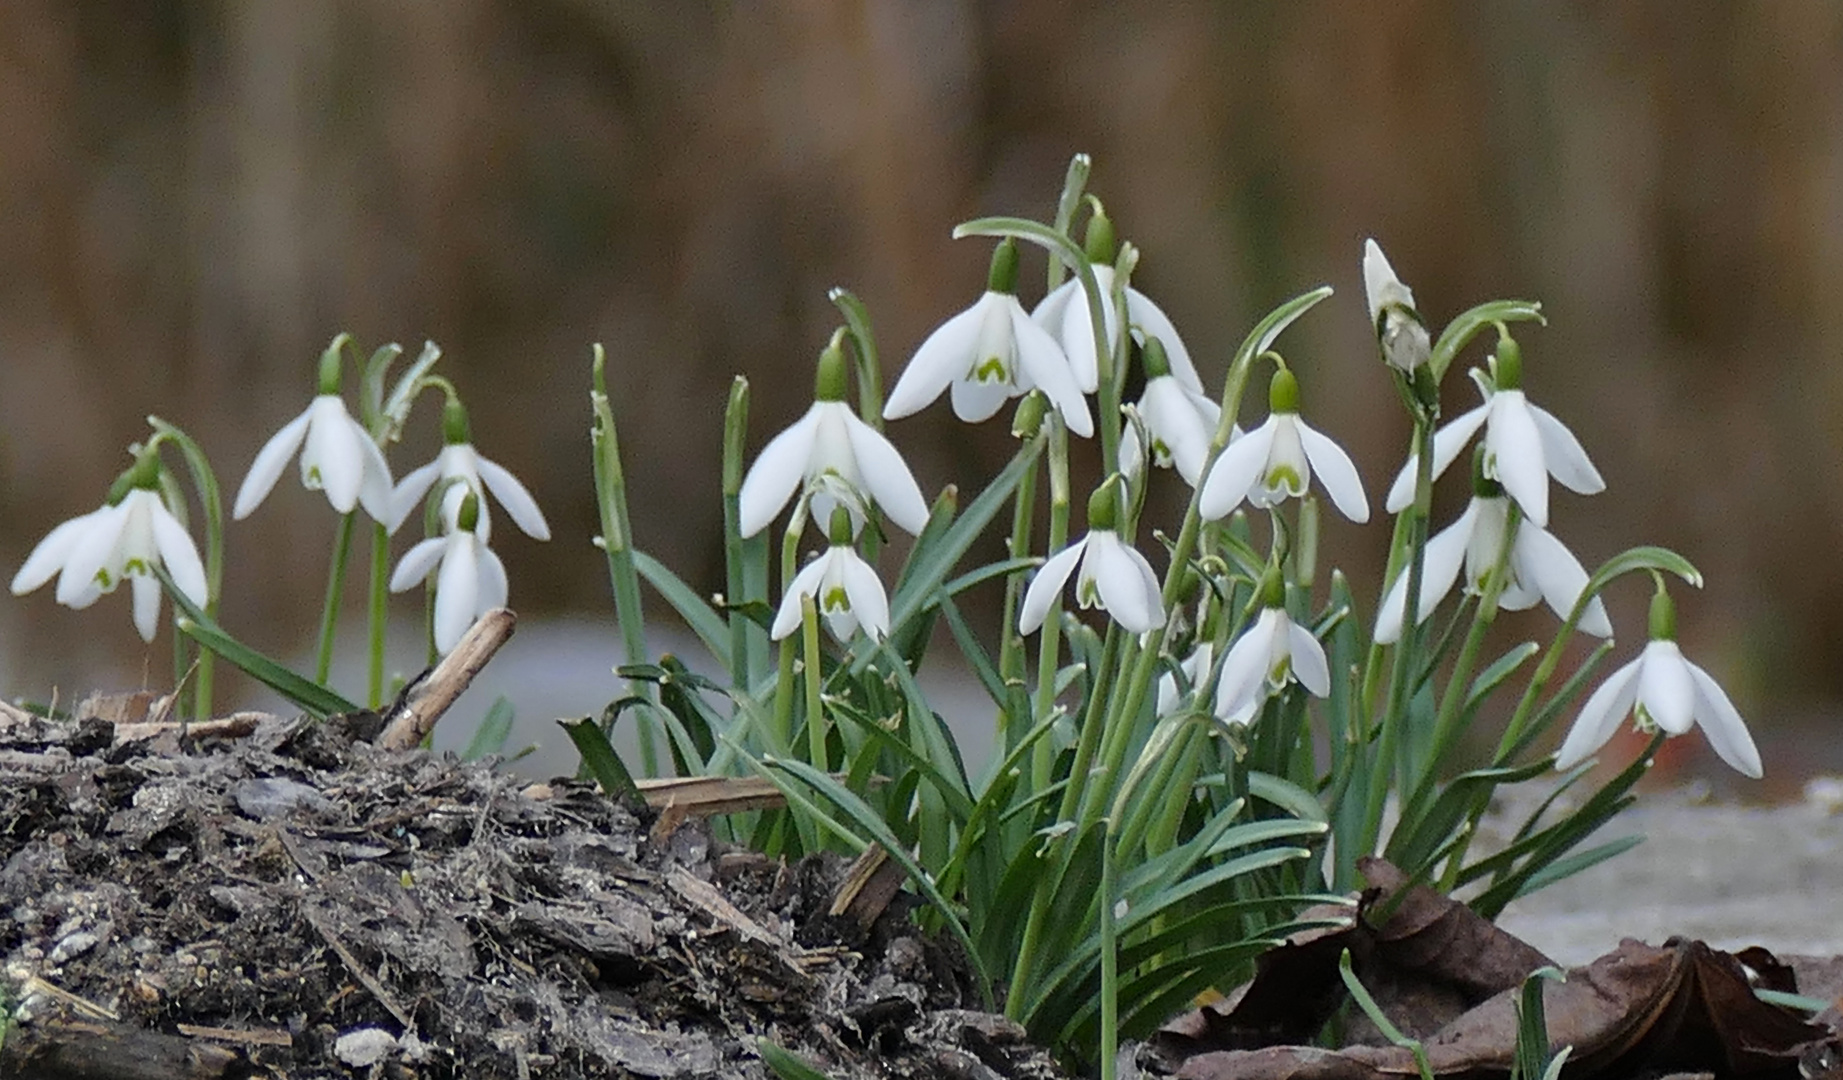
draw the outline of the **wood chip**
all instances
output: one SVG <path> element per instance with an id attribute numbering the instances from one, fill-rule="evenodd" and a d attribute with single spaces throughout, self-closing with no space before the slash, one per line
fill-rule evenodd
<path id="1" fill-rule="evenodd" d="M 498 608 L 484 614 L 467 632 L 453 650 L 423 679 L 410 687 L 388 716 L 386 725 L 375 744 L 389 750 L 407 750 L 419 745 L 498 650 L 512 635 L 516 626 L 516 615 L 507 608 Z"/>

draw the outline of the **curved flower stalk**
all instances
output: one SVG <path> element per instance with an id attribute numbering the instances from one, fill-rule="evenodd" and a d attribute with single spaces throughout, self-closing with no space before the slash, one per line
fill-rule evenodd
<path id="1" fill-rule="evenodd" d="M 1112 478 L 1094 493 L 1089 502 L 1089 533 L 1048 559 L 1031 582 L 1020 607 L 1019 632 L 1028 635 L 1043 625 L 1052 602 L 1080 563 L 1075 594 L 1081 607 L 1104 609 L 1123 629 L 1142 634 L 1163 624 L 1165 617 L 1160 585 L 1145 556 L 1121 540 L 1116 530 L 1118 480 Z"/>
<path id="2" fill-rule="evenodd" d="M 1146 387 L 1136 407 L 1151 445 L 1151 462 L 1160 467 L 1174 467 L 1190 487 L 1197 487 L 1220 419 L 1221 408 L 1206 396 L 1191 389 L 1174 375 L 1161 339 L 1148 334 L 1141 353 L 1146 376 Z M 1143 471 L 1145 456 L 1137 425 L 1127 424 L 1122 434 L 1118 466 L 1124 476 L 1138 476 Z M 1231 441 L 1242 434 L 1237 427 L 1231 435 Z"/>
<path id="3" fill-rule="evenodd" d="M 925 339 L 892 390 L 883 410 L 884 419 L 897 419 L 920 411 L 950 387 L 954 414 L 964 421 L 978 422 L 991 418 L 1006 401 L 1040 387 L 1061 414 L 1069 430 L 1082 438 L 1093 435 L 1093 422 L 1066 355 L 1054 337 L 1027 316 L 1015 295 L 1018 260 L 1016 241 L 1007 237 L 995 248 L 985 294 L 970 307 L 949 319 Z"/>
<path id="4" fill-rule="evenodd" d="M 850 515 L 842 506 L 833 509 L 829 530 L 829 549 L 812 559 L 788 585 L 770 632 L 772 640 L 782 640 L 800 627 L 802 616 L 801 598 L 810 595 L 833 636 L 843 644 L 861 627 L 874 641 L 882 641 L 889 633 L 890 613 L 887 595 L 874 569 L 856 552 Z"/>
<path id="5" fill-rule="evenodd" d="M 1399 280 L 1377 242 L 1372 238 L 1365 241 L 1363 268 L 1370 317 L 1386 362 L 1401 371 L 1410 372 L 1426 362 L 1432 352 L 1429 333 L 1415 306 L 1412 291 Z"/>
<path id="6" fill-rule="evenodd" d="M 184 595 L 202 609 L 209 600 L 206 570 L 190 535 L 173 514 L 160 493 L 159 464 L 151 445 L 134 465 L 116 481 L 109 501 L 101 508 L 58 525 L 37 544 L 10 584 L 13 595 L 29 593 L 57 576 L 56 600 L 77 611 L 88 607 L 126 580 L 131 582 L 133 622 L 143 641 L 152 642 L 159 624 L 161 586 L 152 569 L 163 565 Z"/>
<path id="7" fill-rule="evenodd" d="M 769 441 L 745 476 L 739 494 L 739 529 L 744 538 L 760 533 L 781 511 L 803 483 L 810 495 L 812 514 L 829 520 L 832 507 L 842 504 L 852 516 L 854 530 L 863 527 L 867 503 L 873 500 L 898 527 L 917 535 L 926 524 L 929 511 L 911 471 L 888 439 L 857 417 L 845 402 L 847 368 L 843 351 L 835 340 L 822 352 L 818 366 L 814 404 L 803 417 Z"/>
<path id="8" fill-rule="evenodd" d="M 1501 486 L 1483 475 L 1482 450 L 1474 474 L 1474 497 L 1458 520 L 1427 541 L 1417 620 L 1423 623 L 1456 582 L 1463 565 L 1467 594 L 1482 595 L 1486 578 L 1503 548 L 1511 506 Z M 1505 584 L 1498 598 L 1499 608 L 1522 611 L 1544 600 L 1559 617 L 1566 619 L 1589 582 L 1585 569 L 1558 539 L 1530 520 L 1522 518 L 1511 543 Z M 1408 576 L 1405 571 L 1397 577 L 1382 601 L 1373 638 L 1380 645 L 1401 640 Z M 1611 637 L 1613 630 L 1600 598 L 1591 599 L 1577 624 L 1582 631 L 1601 637 Z"/>
<path id="9" fill-rule="evenodd" d="M 375 521 L 386 522 L 390 519 L 392 479 L 381 451 L 365 427 L 349 415 L 340 392 L 340 367 L 343 356 L 343 336 L 323 354 L 319 371 L 318 394 L 308 408 L 280 429 L 259 451 L 233 503 L 233 519 L 242 520 L 255 510 L 270 493 L 290 458 L 299 450 L 302 483 L 308 490 L 324 490 L 333 509 L 344 515 L 360 504 Z"/>
<path id="10" fill-rule="evenodd" d="M 1277 574 L 1270 575 L 1266 587 L 1268 603 L 1253 626 L 1236 639 L 1225 658 L 1217 688 L 1215 716 L 1227 725 L 1245 725 L 1252 721 L 1266 701 L 1282 692 L 1289 683 L 1296 681 L 1317 697 L 1327 697 L 1330 691 L 1329 665 L 1323 647 L 1309 631 L 1295 623 L 1281 605 L 1282 587 Z"/>
<path id="11" fill-rule="evenodd" d="M 491 492 L 523 532 L 537 540 L 548 540 L 551 533 L 543 514 L 528 490 L 510 471 L 479 454 L 471 442 L 471 429 L 466 409 L 457 397 L 450 395 L 443 409 L 444 446 L 435 460 L 412 471 L 398 483 L 391 495 L 388 519 L 383 523 L 394 534 L 438 482 L 464 481 L 475 493 Z M 484 500 L 478 510 L 483 521 L 490 517 Z"/>
<path id="12" fill-rule="evenodd" d="M 1198 506 L 1205 519 L 1223 518 L 1245 499 L 1255 506 L 1265 508 L 1305 493 L 1315 468 L 1322 486 L 1340 511 L 1353 522 L 1366 523 L 1370 513 L 1359 475 L 1349 457 L 1335 442 L 1304 423 L 1299 417 L 1297 379 L 1282 366 L 1270 383 L 1270 416 L 1261 426 L 1230 443 L 1219 456 L 1203 484 Z"/>
<path id="13" fill-rule="evenodd" d="M 1047 294 L 1031 314 L 1031 319 L 1044 328 L 1062 347 L 1080 390 L 1093 393 L 1099 387 L 1099 364 L 1088 297 L 1078 278 L 1072 277 Z M 1189 353 L 1170 318 L 1140 291 L 1128 285 L 1124 294 L 1128 322 L 1145 335 L 1163 339 L 1173 373 L 1188 389 L 1200 394 L 1204 391 Z M 1102 298 L 1112 297 L 1115 286 L 1116 237 L 1114 227 L 1097 200 L 1089 198 L 1094 211 L 1087 225 L 1084 247 Z M 1119 348 L 1121 331 L 1115 305 L 1109 301 L 1103 316 L 1109 348 Z"/>
<path id="14" fill-rule="evenodd" d="M 1458 417 L 1435 433 L 1432 474 L 1437 479 L 1456 459 L 1471 437 L 1483 426 L 1486 475 L 1498 481 L 1535 525 L 1546 527 L 1548 518 L 1548 476 L 1553 475 L 1562 485 L 1579 494 L 1595 494 L 1605 489 L 1605 482 L 1572 432 L 1552 414 L 1528 402 L 1521 388 L 1521 348 L 1506 334 L 1501 333 L 1498 352 L 1490 361 L 1490 376 L 1474 369 L 1472 374 L 1485 400 L 1482 405 Z M 1389 491 L 1385 507 L 1396 514 L 1412 503 L 1418 455 L 1411 455 Z"/>
<path id="15" fill-rule="evenodd" d="M 402 557 L 389 583 L 391 592 L 405 592 L 425 580 L 432 571 L 436 572 L 432 638 L 438 652 L 444 655 L 453 650 L 476 620 L 484 613 L 506 605 L 509 584 L 502 562 L 489 548 L 490 526 L 477 491 L 463 481 L 450 482 L 442 497 L 441 514 L 444 535 L 421 540 Z"/>
<path id="16" fill-rule="evenodd" d="M 1609 676 L 1586 702 L 1558 753 L 1555 768 L 1569 770 L 1602 747 L 1629 713 L 1640 731 L 1662 731 L 1671 736 L 1684 734 L 1697 725 L 1721 759 L 1741 774 L 1757 780 L 1764 774 L 1761 759 L 1744 721 L 1724 691 L 1705 670 L 1685 658 L 1675 641 L 1675 607 L 1660 578 L 1649 610 L 1650 638 L 1641 655 Z"/>

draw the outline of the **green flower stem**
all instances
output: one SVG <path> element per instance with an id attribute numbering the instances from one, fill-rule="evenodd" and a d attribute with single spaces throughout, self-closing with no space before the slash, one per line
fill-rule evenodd
<path id="1" fill-rule="evenodd" d="M 731 651 L 731 686 L 747 688 L 753 684 L 752 654 L 762 649 L 762 632 L 739 608 L 754 598 L 748 584 L 747 557 L 744 541 L 740 534 L 740 488 L 745 474 L 744 461 L 750 386 L 746 378 L 737 376 L 732 383 L 725 413 L 723 433 L 722 483 L 726 562 L 726 595 Z"/>
<path id="2" fill-rule="evenodd" d="M 822 657 L 819 640 L 819 628 L 816 604 L 812 595 L 803 595 L 801 599 L 802 615 L 802 637 L 806 718 L 809 753 L 808 763 L 823 772 L 830 769 L 826 744 L 826 732 L 821 698 L 822 680 Z"/>
<path id="3" fill-rule="evenodd" d="M 1382 719 L 1381 732 L 1372 768 L 1362 833 L 1357 850 L 1365 853 L 1374 851 L 1380 834 L 1383 814 L 1397 758 L 1418 657 L 1419 603 L 1431 504 L 1433 431 L 1432 418 L 1416 417 L 1414 435 L 1417 458 L 1415 499 L 1408 513 L 1408 563 L 1401 636 L 1396 645 L 1387 710 Z"/>
<path id="4" fill-rule="evenodd" d="M 1059 413 L 1053 411 L 1047 414 L 1050 500 L 1047 550 L 1052 554 L 1067 546 L 1071 503 L 1067 432 Z M 1032 709 L 1032 726 L 1047 717 L 1055 706 L 1061 624 L 1061 598 L 1053 598 L 1039 633 L 1037 683 Z M 1032 790 L 1041 791 L 1050 785 L 1057 750 L 1049 738 L 1038 741 L 1032 753 Z M 1014 629 L 1016 623 L 1008 623 L 1006 629 Z"/>
<path id="5" fill-rule="evenodd" d="M 775 738 L 780 746 L 792 746 L 794 693 L 793 672 L 796 644 L 790 636 L 781 640 L 778 662 L 778 677 L 776 683 L 773 713 Z M 797 573 L 798 546 L 807 516 L 807 502 L 802 498 L 796 504 L 795 510 L 783 535 L 781 558 L 781 578 L 783 591 L 790 585 Z"/>
<path id="6" fill-rule="evenodd" d="M 606 555 L 618 622 L 621 628 L 626 664 L 638 665 L 645 661 L 644 618 L 639 589 L 639 576 L 634 563 L 632 537 L 617 429 L 607 391 L 604 348 L 598 343 L 593 347 L 591 404 L 594 417 L 591 439 L 594 477 L 601 525 L 601 545 Z M 636 710 L 642 768 L 647 776 L 659 776 L 657 717 L 649 707 Z M 651 685 L 639 680 L 629 680 L 629 692 L 651 703 Z"/>
<path id="7" fill-rule="evenodd" d="M 346 569 L 348 564 L 356 510 L 343 515 L 334 540 L 322 616 L 314 680 L 322 686 L 326 686 L 329 678 Z"/>
<path id="8" fill-rule="evenodd" d="M 388 620 L 388 591 L 390 548 L 390 535 L 385 525 L 374 523 L 368 599 L 369 664 L 367 686 L 367 706 L 376 711 L 383 703 L 385 650 Z"/>
<path id="9" fill-rule="evenodd" d="M 1019 570 L 1007 575 L 1001 616 L 998 672 L 1007 687 L 1022 685 L 1024 674 L 1024 643 L 1016 628 L 1018 607 L 1023 589 L 1025 570 Z M 1019 559 L 1030 555 L 1038 463 L 1034 458 L 1026 468 L 1013 495 L 1014 515 L 1007 551 L 1010 558 Z M 1009 707 L 1001 707 L 998 722 L 1001 743 L 1008 751 L 1032 724 L 1030 715 L 1013 716 Z"/>
<path id="10" fill-rule="evenodd" d="M 1100 942 L 1100 1042 L 1099 1051 L 1101 1080 L 1115 1080 L 1119 1035 L 1118 961 L 1115 914 L 1117 883 L 1114 818 L 1110 815 L 1105 821 L 1101 849 Z"/>
<path id="11" fill-rule="evenodd" d="M 879 356 L 868 312 L 861 300 L 848 290 L 836 286 L 827 295 L 845 318 L 853 348 L 859 393 L 859 415 L 866 424 L 879 431 L 884 427 L 882 412 L 884 402 Z"/>
<path id="12" fill-rule="evenodd" d="M 195 441 L 181 429 L 155 416 L 146 418 L 156 433 L 152 441 L 164 440 L 172 442 L 180 448 L 203 509 L 206 544 L 205 563 L 207 590 L 205 613 L 212 622 L 216 623 L 221 602 L 224 550 L 223 506 L 220 488 L 208 459 Z M 201 648 L 193 677 L 195 718 L 199 720 L 211 720 L 213 711 L 215 652 Z"/>

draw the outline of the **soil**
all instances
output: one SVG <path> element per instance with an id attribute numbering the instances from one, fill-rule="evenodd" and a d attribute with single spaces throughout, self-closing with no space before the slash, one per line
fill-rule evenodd
<path id="1" fill-rule="evenodd" d="M 0 717 L 0 1009 L 17 1017 L 0 1050 L 0 1077 L 768 1077 L 761 1040 L 793 1050 L 834 1077 L 1054 1078 L 1065 1074 L 1013 1024 L 980 1009 L 963 961 L 947 941 L 918 931 L 902 892 L 834 914 L 851 878 L 846 860 L 819 856 L 789 865 L 715 842 L 704 821 L 622 804 L 579 782 L 536 783 L 449 755 L 374 749 L 379 720 L 367 713 L 326 722 L 249 715 L 223 737 L 184 735 L 174 726 L 119 727 L 102 718 L 56 724 L 8 709 Z"/>

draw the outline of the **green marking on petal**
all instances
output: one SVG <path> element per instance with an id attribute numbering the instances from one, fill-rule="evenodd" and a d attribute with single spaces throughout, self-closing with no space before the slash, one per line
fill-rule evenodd
<path id="1" fill-rule="evenodd" d="M 1102 607 L 1097 583 L 1093 579 L 1078 581 L 1077 596 L 1079 605 L 1084 609 Z"/>
<path id="2" fill-rule="evenodd" d="M 143 576 L 151 576 L 151 570 L 149 564 L 141 558 L 130 558 L 123 567 L 123 575 L 136 574 Z"/>
<path id="3" fill-rule="evenodd" d="M 824 591 L 821 601 L 821 609 L 828 613 L 842 613 L 850 610 L 850 603 L 845 590 L 842 586 L 835 586 Z"/>
<path id="4" fill-rule="evenodd" d="M 1265 486 L 1273 490 L 1283 490 L 1293 496 L 1301 495 L 1305 489 L 1303 479 L 1297 470 L 1286 464 L 1280 464 L 1269 469 L 1264 478 Z"/>
<path id="5" fill-rule="evenodd" d="M 1659 726 L 1646 708 L 1643 703 L 1638 703 L 1634 710 L 1634 718 L 1635 728 L 1640 734 L 1653 735 L 1659 730 Z"/>
<path id="6" fill-rule="evenodd" d="M 1273 664 L 1268 673 L 1268 683 L 1276 690 L 1283 688 L 1291 678 L 1291 660 L 1290 655 L 1285 655 Z"/>
<path id="7" fill-rule="evenodd" d="M 982 385 L 1001 384 L 1009 384 L 1011 380 L 1009 370 L 1003 359 L 996 356 L 992 356 L 976 363 L 970 374 L 971 380 Z"/>

